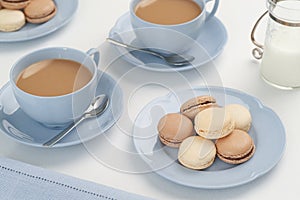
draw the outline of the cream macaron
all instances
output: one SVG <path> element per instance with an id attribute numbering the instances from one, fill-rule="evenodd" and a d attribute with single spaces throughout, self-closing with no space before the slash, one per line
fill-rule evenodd
<path id="1" fill-rule="evenodd" d="M 233 120 L 232 120 L 231 116 L 227 111 L 227 110 L 222 107 L 211 107 L 202 111 L 197 114 L 194 120 L 194 128 L 197 134 L 207 139 L 216 139 L 224 137 L 228 135 L 235 129 L 235 125 Z"/>
<path id="2" fill-rule="evenodd" d="M 17 31 L 18 30 L 22 28 L 25 24 L 25 17 L 22 11 L 17 10 L 1 9 L 0 12 L 0 31 L 7 32 Z"/>
<path id="3" fill-rule="evenodd" d="M 199 136 L 192 136 L 187 138 L 181 143 L 181 144 L 179 148 L 178 155 L 178 161 L 184 166 L 191 169 L 198 170 L 204 169 L 210 167 L 213 163 L 215 159 L 216 155 L 216 148 L 214 143 L 210 140 L 203 138 Z"/>
<path id="4" fill-rule="evenodd" d="M 181 142 L 186 138 L 195 134 L 192 121 L 187 117 L 179 113 L 169 113 L 161 118 L 158 123 L 157 127 L 159 134 L 159 138 L 162 143 L 168 146 L 178 148 Z"/>
<path id="5" fill-rule="evenodd" d="M 225 106 L 225 108 L 230 114 L 232 118 L 235 123 L 235 129 L 239 129 L 248 132 L 251 126 L 252 120 L 251 115 L 248 109 L 245 107 L 239 104 L 229 104 Z"/>
<path id="6" fill-rule="evenodd" d="M 192 120 L 194 120 L 194 117 L 201 111 L 205 109 L 213 106 L 217 106 L 215 97 L 205 95 L 204 96 L 200 96 L 190 99 L 184 103 L 182 105 L 180 108 L 180 112 L 188 117 Z"/>
<path id="7" fill-rule="evenodd" d="M 255 150 L 255 146 L 253 141 L 249 134 L 247 132 L 240 130 L 234 130 L 231 134 L 223 138 L 216 140 L 217 155 L 221 160 L 227 163 L 232 164 L 239 164 L 248 161 L 254 154 Z"/>

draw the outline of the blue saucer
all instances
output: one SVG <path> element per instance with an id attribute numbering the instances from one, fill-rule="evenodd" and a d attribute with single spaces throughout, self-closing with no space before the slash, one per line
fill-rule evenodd
<path id="1" fill-rule="evenodd" d="M 206 189 L 220 189 L 233 187 L 248 183 L 265 174 L 271 170 L 280 160 L 283 155 L 286 145 L 286 138 L 285 129 L 280 119 L 276 113 L 269 108 L 262 104 L 260 100 L 241 91 L 229 88 L 209 86 L 207 87 L 201 87 L 193 89 L 178 91 L 174 91 L 164 96 L 156 98 L 147 104 L 138 114 L 134 123 L 133 132 L 133 141 L 138 154 L 154 172 L 167 179 L 178 184 L 190 187 Z M 224 106 L 230 104 L 239 104 L 244 106 L 249 109 L 252 117 L 252 122 L 249 134 L 253 139 L 256 148 L 255 153 L 251 159 L 243 164 L 235 165 L 227 164 L 217 158 L 213 164 L 208 168 L 204 170 L 192 170 L 182 166 L 178 161 L 178 149 L 168 147 L 162 144 L 159 139 L 157 129 L 158 120 L 167 113 L 174 113 L 178 111 L 183 102 L 195 97 L 208 94 L 214 96 L 217 101 L 219 106 Z"/>
<path id="2" fill-rule="evenodd" d="M 26 23 L 24 27 L 17 31 L 13 32 L 0 32 L 0 43 L 3 42 L 17 42 L 30 40 L 38 38 L 49 34 L 61 28 L 71 21 L 71 20 L 74 16 L 78 7 L 78 0 L 67 1 L 55 0 L 54 1 L 55 3 L 57 8 L 57 12 L 55 16 L 47 22 L 40 24 L 38 24 Z"/>
<path id="3" fill-rule="evenodd" d="M 6 83 L 0 91 L 0 132 L 21 143 L 32 146 L 39 147 L 44 147 L 42 144 L 57 134 L 62 130 L 48 128 L 35 121 L 25 114 L 19 107 L 14 97 L 13 92 L 9 83 Z M 85 142 L 103 133 L 113 126 L 120 117 L 123 109 L 123 100 L 121 88 L 117 85 L 116 81 L 107 74 L 103 72 L 100 78 L 97 89 L 96 95 L 103 94 L 107 94 L 110 99 L 110 105 L 102 115 L 97 118 L 93 118 L 82 123 L 62 140 L 52 147 L 64 147 L 74 145 Z"/>
<path id="4" fill-rule="evenodd" d="M 196 43 L 185 53 L 195 57 L 195 60 L 189 65 L 184 66 L 180 67 L 173 67 L 168 65 L 160 59 L 154 56 L 147 54 L 135 51 L 130 51 L 122 47 L 116 47 L 124 59 L 130 63 L 137 66 L 148 70 L 164 72 L 181 71 L 192 69 L 203 65 L 210 62 L 218 56 L 222 52 L 223 48 L 227 41 L 227 32 L 224 26 L 220 20 L 215 17 L 213 17 L 204 25 L 203 29 L 198 38 Z M 138 47 L 142 46 L 137 40 L 132 27 L 130 23 L 130 17 L 129 13 L 126 13 L 119 18 L 114 26 L 109 33 L 109 37 Z"/>

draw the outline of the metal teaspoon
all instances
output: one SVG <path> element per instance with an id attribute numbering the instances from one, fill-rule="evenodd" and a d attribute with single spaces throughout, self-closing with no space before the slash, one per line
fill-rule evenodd
<path id="1" fill-rule="evenodd" d="M 193 56 L 189 55 L 181 54 L 177 54 L 163 55 L 157 52 L 152 51 L 148 49 L 140 48 L 127 44 L 121 42 L 113 39 L 111 38 L 107 38 L 106 40 L 111 43 L 122 47 L 138 51 L 152 55 L 160 58 L 166 62 L 170 65 L 177 66 L 182 66 L 187 65 L 195 59 Z"/>
<path id="2" fill-rule="evenodd" d="M 79 120 L 73 122 L 65 129 L 57 135 L 52 138 L 43 144 L 43 146 L 47 147 L 51 147 L 61 140 L 62 139 L 84 120 L 87 119 L 99 116 L 100 115 L 105 111 L 109 104 L 109 98 L 104 94 L 103 94 L 96 97 L 95 98 L 89 107 L 82 116 L 82 117 L 78 119 Z"/>

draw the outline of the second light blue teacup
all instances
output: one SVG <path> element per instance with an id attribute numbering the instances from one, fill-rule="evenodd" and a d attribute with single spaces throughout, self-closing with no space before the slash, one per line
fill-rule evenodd
<path id="1" fill-rule="evenodd" d="M 19 59 L 12 67 L 10 73 L 10 82 L 14 95 L 22 110 L 30 117 L 48 127 L 59 127 L 64 126 L 71 121 L 80 117 L 88 107 L 94 97 L 97 86 L 97 75 L 98 73 L 97 66 L 99 58 L 99 53 L 95 48 L 86 53 L 75 49 L 62 47 L 53 47 L 51 48 L 46 48 L 35 51 Z M 16 84 L 17 79 L 20 73 L 26 68 L 32 64 L 46 59 L 64 59 L 77 62 L 83 65 L 91 72 L 92 76 L 90 81 L 80 89 L 68 94 L 57 96 L 39 96 L 28 93 L 20 89 Z M 95 53 L 95 61 L 91 56 Z"/>
<path id="2" fill-rule="evenodd" d="M 210 13 L 206 11 L 206 3 L 212 0 L 192 0 L 199 5 L 202 11 L 198 16 L 191 20 L 187 22 L 178 24 L 171 25 L 167 25 L 152 23 L 144 20 L 137 16 L 135 10 L 138 4 L 142 1 L 154 1 L 152 0 L 132 0 L 130 4 L 130 14 L 131 24 L 134 30 L 134 32 L 139 43 L 145 48 L 150 48 L 162 52 L 182 53 L 187 50 L 188 50 L 198 37 L 201 31 L 204 27 L 203 25 L 214 16 L 217 10 L 219 4 L 219 0 L 214 0 L 214 5 Z M 153 13 L 153 15 L 157 15 L 157 13 Z M 180 12 L 180 10 L 177 11 Z"/>

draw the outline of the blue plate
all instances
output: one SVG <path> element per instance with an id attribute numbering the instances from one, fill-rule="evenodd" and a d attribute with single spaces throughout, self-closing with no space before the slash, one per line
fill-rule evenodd
<path id="1" fill-rule="evenodd" d="M 135 126 L 133 132 L 133 137 L 135 148 L 142 158 L 150 167 L 156 173 L 169 180 L 182 185 L 198 188 L 215 189 L 233 187 L 247 183 L 263 175 L 273 168 L 278 163 L 282 156 L 285 148 L 286 141 L 284 128 L 279 118 L 271 109 L 266 107 L 257 99 L 249 95 L 239 91 L 227 88 L 217 87 L 204 87 L 195 89 L 172 93 L 154 100 L 144 107 L 135 120 Z M 157 125 L 160 118 L 167 113 L 179 112 L 179 109 L 182 103 L 193 97 L 207 94 L 215 97 L 218 104 L 222 106 L 233 103 L 242 105 L 248 108 L 252 116 L 252 126 L 249 133 L 253 139 L 256 146 L 256 151 L 253 157 L 248 161 L 242 164 L 236 165 L 226 164 L 217 158 L 211 167 L 200 171 L 188 169 L 179 164 L 177 157 L 178 149 L 166 147 L 159 140 L 157 130 Z"/>
<path id="2" fill-rule="evenodd" d="M 21 29 L 17 31 L 13 32 L 1 32 L 0 30 L 0 42 L 13 42 L 24 41 L 33 39 L 44 36 L 53 32 L 57 30 L 67 24 L 72 18 L 76 12 L 78 5 L 78 0 L 73 0 L 69 1 L 63 0 L 54 0 L 55 3 L 57 8 L 57 12 L 55 16 L 53 18 L 46 22 L 41 24 L 36 24 L 26 23 L 26 25 Z"/>
<path id="3" fill-rule="evenodd" d="M 195 60 L 189 65 L 178 67 L 173 67 L 166 64 L 165 62 L 158 58 L 149 54 L 146 54 L 141 52 L 128 50 L 122 47 L 116 47 L 125 60 L 139 67 L 152 71 L 167 72 L 182 71 L 192 69 L 195 67 L 198 67 L 212 61 L 214 59 L 221 53 L 227 41 L 227 32 L 224 26 L 220 20 L 214 17 L 204 25 L 203 29 L 194 45 L 193 45 L 191 49 L 184 53 L 194 56 Z M 139 47 L 144 46 L 137 41 L 132 27 L 130 23 L 130 17 L 129 13 L 126 13 L 119 18 L 114 26 L 109 33 L 109 37 L 123 42 L 135 46 Z"/>
<path id="4" fill-rule="evenodd" d="M 44 147 L 42 144 L 57 134 L 60 130 L 47 128 L 29 117 L 20 109 L 18 104 L 15 99 L 10 85 L 7 83 L 0 91 L 0 132 L 21 143 L 32 146 L 39 147 Z M 103 133 L 113 126 L 120 117 L 123 109 L 123 100 L 121 88 L 117 84 L 115 80 L 111 78 L 108 74 L 102 72 L 97 88 L 96 95 L 102 94 L 106 94 L 110 97 L 110 102 L 109 106 L 101 116 L 87 120 L 82 123 L 75 129 L 53 147 L 64 147 L 78 144 L 89 140 Z"/>

